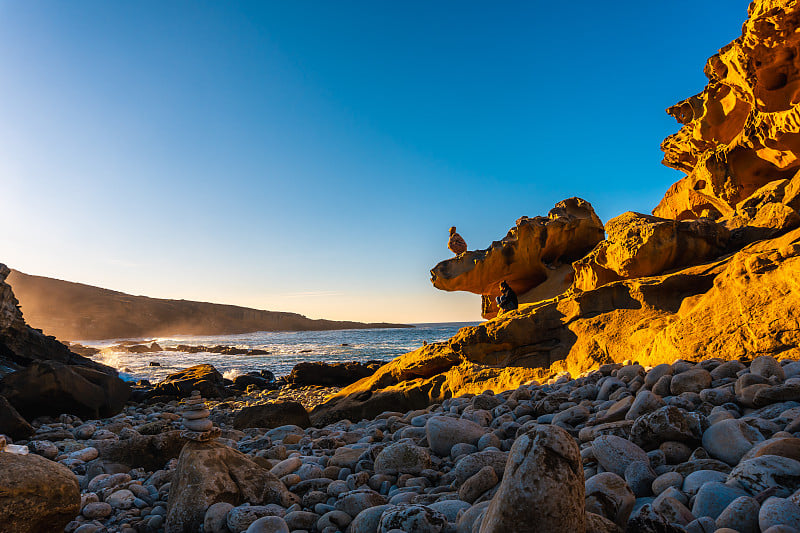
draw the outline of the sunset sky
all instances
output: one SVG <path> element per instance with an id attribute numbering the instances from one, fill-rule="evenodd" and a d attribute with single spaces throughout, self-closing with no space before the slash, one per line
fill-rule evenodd
<path id="1" fill-rule="evenodd" d="M 209 2 L 0 1 L 0 226 L 0 261 L 21 271 L 150 296 L 220 302 L 303 314 L 315 318 L 405 322 L 467 321 L 480 319 L 480 296 L 468 293 L 444 293 L 431 287 L 428 270 L 451 254 L 446 248 L 448 227 L 455 225 L 472 250 L 501 239 L 519 216 L 544 215 L 560 199 L 578 195 L 592 203 L 603 222 L 627 210 L 649 212 L 680 174 L 661 165 L 659 143 L 679 126 L 663 109 L 704 89 L 705 59 L 736 37 L 746 16 L 748 0 L 575 2 Z"/>

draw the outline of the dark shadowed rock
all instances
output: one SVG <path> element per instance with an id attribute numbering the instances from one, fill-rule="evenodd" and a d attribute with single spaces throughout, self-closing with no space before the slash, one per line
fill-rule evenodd
<path id="1" fill-rule="evenodd" d="M 44 415 L 56 416 L 63 413 L 73 414 L 83 418 L 94 418 L 112 416 L 121 411 L 131 392 L 129 385 L 117 377 L 85 367 L 64 364 L 50 361 L 41 361 L 33 364 L 27 368 L 7 375 L 0 382 L 0 392 L 25 418 L 30 419 Z"/>
<path id="2" fill-rule="evenodd" d="M 252 406 L 244 408 L 235 415 L 233 424 L 236 429 L 253 428 L 273 428 L 288 425 L 294 425 L 306 428 L 311 425 L 308 413 L 301 403 L 290 401 Z"/>
<path id="3" fill-rule="evenodd" d="M 107 461 L 124 464 L 132 468 L 143 468 L 147 470 L 161 470 L 169 460 L 178 456 L 186 440 L 180 437 L 180 431 L 174 430 L 152 435 L 141 435 L 135 432 L 126 433 L 128 438 L 95 440 L 89 441 L 93 447 L 97 448 L 101 458 Z"/>
<path id="4" fill-rule="evenodd" d="M 15 440 L 24 439 L 33 434 L 34 430 L 30 425 L 14 408 L 3 396 L 0 396 L 0 434 L 4 434 L 9 436 Z"/>
<path id="5" fill-rule="evenodd" d="M 323 362 L 302 362 L 294 366 L 287 380 L 294 386 L 305 386 L 310 385 L 343 387 L 351 384 L 365 377 L 372 375 L 383 363 L 376 361 L 369 361 L 365 363 L 353 362 L 327 363 Z"/>
<path id="6" fill-rule="evenodd" d="M 149 394 L 151 397 L 162 396 L 184 398 L 189 396 L 193 390 L 198 390 L 204 398 L 217 398 L 230 396 L 223 383 L 223 377 L 211 364 L 202 364 L 193 366 L 169 375 L 162 381 L 157 384 Z"/>

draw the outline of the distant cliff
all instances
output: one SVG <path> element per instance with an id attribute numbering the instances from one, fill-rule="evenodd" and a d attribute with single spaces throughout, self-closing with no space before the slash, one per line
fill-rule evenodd
<path id="1" fill-rule="evenodd" d="M 411 327 L 404 325 L 381 323 L 367 323 L 310 319 L 300 314 L 260 310 L 236 306 L 181 300 L 159 299 L 133 295 L 83 284 L 25 274 L 13 269 L 7 279 L 20 303 L 28 324 L 62 340 L 100 339 L 178 335 L 219 335 L 244 333 L 258 331 L 289 331 Z"/>

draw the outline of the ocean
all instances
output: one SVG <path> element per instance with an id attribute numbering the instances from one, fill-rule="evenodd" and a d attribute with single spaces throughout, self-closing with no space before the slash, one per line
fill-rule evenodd
<path id="1" fill-rule="evenodd" d="M 98 341 L 78 341 L 83 345 L 103 349 L 92 359 L 118 369 L 123 379 L 134 381 L 145 379 L 155 383 L 171 373 L 194 365 L 209 363 L 229 379 L 251 371 L 270 370 L 277 377 L 288 374 L 296 363 L 308 361 L 336 362 L 377 360 L 387 362 L 400 355 L 420 347 L 424 341 L 429 343 L 447 340 L 464 327 L 478 324 L 478 322 L 463 323 L 443 323 L 415 324 L 413 328 L 360 329 L 328 331 L 266 332 L 216 336 L 180 336 L 134 339 L 118 339 Z M 205 352 L 196 353 L 169 351 L 134 353 L 107 349 L 122 342 L 135 340 L 144 343 L 156 342 L 163 348 L 180 345 L 197 346 L 229 346 L 270 351 L 270 355 L 228 355 Z M 151 362 L 161 366 L 149 366 Z"/>

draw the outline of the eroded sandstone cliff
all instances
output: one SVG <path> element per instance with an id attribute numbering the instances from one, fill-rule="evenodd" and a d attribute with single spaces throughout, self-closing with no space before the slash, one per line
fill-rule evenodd
<path id="1" fill-rule="evenodd" d="M 570 198 L 557 203 L 547 216 L 521 217 L 502 240 L 493 242 L 488 249 L 465 252 L 452 259 L 440 262 L 431 271 L 431 281 L 436 288 L 448 291 L 467 291 L 482 295 L 482 314 L 485 319 L 495 317 L 498 310 L 494 298 L 500 295 L 499 283 L 505 280 L 519 296 L 520 302 L 533 302 L 559 295 L 568 287 L 572 280 L 571 262 L 583 256 L 604 238 L 603 225 L 588 202 L 579 198 Z"/>
<path id="2" fill-rule="evenodd" d="M 707 89 L 667 110 L 683 124 L 682 130 L 663 141 L 664 163 L 688 175 L 670 188 L 652 215 L 626 213 L 609 221 L 603 228 L 587 201 L 572 199 L 582 214 L 571 211 L 534 219 L 521 219 L 507 237 L 485 250 L 467 253 L 437 265 L 432 271 L 434 286 L 446 290 L 468 290 L 493 301 L 492 287 L 505 278 L 525 297 L 518 310 L 496 316 L 496 310 L 484 305 L 485 316 L 494 318 L 476 327 L 465 328 L 447 342 L 422 347 L 381 367 L 375 374 L 344 389 L 311 414 L 315 423 L 375 416 L 382 411 L 413 409 L 460 394 L 511 389 L 529 380 L 548 378 L 565 371 L 575 375 L 605 363 L 633 360 L 648 366 L 681 359 L 696 361 L 716 357 L 726 360 L 749 359 L 764 355 L 798 358 L 800 347 L 800 104 L 800 3 L 794 0 L 753 1 L 742 36 L 720 50 L 706 65 Z M 567 244 L 569 230 L 582 235 L 577 246 L 547 253 L 550 239 Z M 549 266 L 559 257 L 569 283 L 556 282 Z"/>

